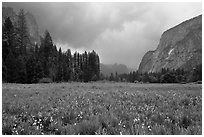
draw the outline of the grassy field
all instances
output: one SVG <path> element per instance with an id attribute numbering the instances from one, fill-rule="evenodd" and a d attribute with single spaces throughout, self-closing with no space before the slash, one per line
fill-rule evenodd
<path id="1" fill-rule="evenodd" d="M 202 134 L 202 86 L 197 84 L 145 84 L 123 83 L 107 83 L 98 82 L 94 83 L 73 83 L 39 84 L 2 84 L 2 134 L 46 134 L 50 135 L 55 134 L 95 134 L 99 135 L 112 134 L 122 134 L 126 135 L 139 134 L 151 135 L 156 134 Z"/>

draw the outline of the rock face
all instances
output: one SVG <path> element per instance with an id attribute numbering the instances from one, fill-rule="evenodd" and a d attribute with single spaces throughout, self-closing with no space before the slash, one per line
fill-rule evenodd
<path id="1" fill-rule="evenodd" d="M 30 38 L 32 42 L 36 43 L 40 43 L 40 38 L 38 25 L 34 17 L 31 13 L 28 12 L 25 14 L 26 16 L 27 25 L 28 29 L 28 33 L 30 34 Z"/>
<path id="2" fill-rule="evenodd" d="M 26 20 L 29 36 L 30 34 L 30 39 L 32 43 L 40 43 L 40 38 L 38 25 L 34 17 L 31 13 L 27 12 L 28 13 L 25 13 Z M 15 13 L 11 7 L 2 7 L 2 20 L 3 24 L 5 20 L 7 17 L 10 17 L 11 20 L 14 25 L 16 25 L 17 21 L 18 17 L 17 19 L 17 14 Z"/>
<path id="3" fill-rule="evenodd" d="M 141 62 L 138 70 L 140 73 L 151 72 L 159 72 L 163 68 L 175 69 L 182 68 L 186 70 L 192 69 L 197 65 L 202 63 L 202 15 L 196 17 L 186 21 L 164 32 L 161 37 L 159 44 L 156 50 L 154 51 L 150 51 L 145 54 Z"/>

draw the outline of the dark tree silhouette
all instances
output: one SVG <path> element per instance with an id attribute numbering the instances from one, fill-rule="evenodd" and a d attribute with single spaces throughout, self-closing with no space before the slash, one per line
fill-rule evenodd
<path id="1" fill-rule="evenodd" d="M 27 29 L 27 25 L 24 10 L 20 10 L 17 22 L 13 22 L 18 25 L 14 26 L 10 18 L 6 18 L 5 22 L 2 27 L 2 62 L 3 81 L 6 82 L 29 83 L 37 83 L 40 79 L 52 81 L 56 82 L 67 81 L 82 81 L 87 82 L 93 80 L 98 80 L 100 72 L 99 68 L 100 68 L 99 56 L 93 51 L 88 53 L 85 51 L 84 53 L 80 54 L 76 51 L 73 56 L 70 49 L 65 52 L 64 53 L 60 47 L 58 51 L 56 45 L 53 45 L 52 38 L 50 34 L 46 29 L 44 36 L 45 37 L 41 37 L 41 43 L 34 44 L 30 42 L 29 35 Z"/>

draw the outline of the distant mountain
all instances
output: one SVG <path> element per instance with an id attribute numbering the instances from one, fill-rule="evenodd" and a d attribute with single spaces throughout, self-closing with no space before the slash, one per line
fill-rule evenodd
<path id="1" fill-rule="evenodd" d="M 30 35 L 30 39 L 32 43 L 40 43 L 39 27 L 38 26 L 37 22 L 35 18 L 31 13 L 27 12 L 25 14 L 27 26 L 29 35 Z M 5 20 L 7 17 L 10 17 L 11 20 L 14 26 L 15 25 L 17 24 L 17 13 L 15 13 L 13 9 L 10 7 L 2 7 L 2 20 L 3 24 Z"/>
<path id="2" fill-rule="evenodd" d="M 127 67 L 126 65 L 122 64 L 100 64 L 100 72 L 105 76 L 110 76 L 112 72 L 115 76 L 116 71 L 118 73 L 116 74 L 120 74 L 129 73 L 131 71 L 133 71 L 133 69 Z"/>
<path id="3" fill-rule="evenodd" d="M 186 70 L 192 69 L 197 65 L 202 64 L 202 15 L 196 17 L 186 21 L 164 32 L 161 37 L 159 44 L 156 50 L 154 51 L 148 51 L 143 57 L 138 70 L 140 73 L 149 72 L 159 72 L 163 68 L 175 69 L 182 68 Z"/>

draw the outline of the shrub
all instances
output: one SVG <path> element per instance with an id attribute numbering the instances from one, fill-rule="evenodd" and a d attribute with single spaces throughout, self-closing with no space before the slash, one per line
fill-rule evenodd
<path id="1" fill-rule="evenodd" d="M 40 79 L 38 83 L 52 83 L 53 82 L 52 79 L 48 78 L 43 78 L 41 79 Z"/>

